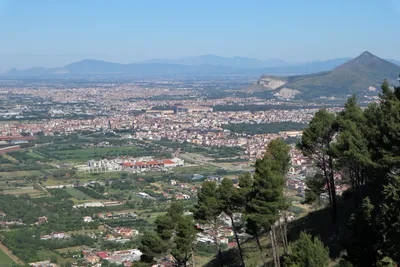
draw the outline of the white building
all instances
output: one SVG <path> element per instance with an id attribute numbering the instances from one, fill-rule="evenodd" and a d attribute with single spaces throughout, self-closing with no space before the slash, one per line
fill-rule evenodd
<path id="1" fill-rule="evenodd" d="M 83 220 L 85 223 L 89 223 L 93 221 L 93 219 L 89 216 L 85 216 L 84 218 L 83 216 Z"/>

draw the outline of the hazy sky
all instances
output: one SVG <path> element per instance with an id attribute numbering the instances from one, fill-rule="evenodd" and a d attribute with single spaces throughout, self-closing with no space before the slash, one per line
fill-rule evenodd
<path id="1" fill-rule="evenodd" d="M 0 0 L 0 70 L 17 67 L 43 66 L 47 67 L 60 66 L 86 58 L 92 58 L 126 63 L 155 58 L 175 58 L 208 54 L 252 57 L 261 59 L 278 58 L 291 62 L 299 62 L 340 57 L 355 56 L 366 50 L 384 58 L 400 59 L 400 0 L 217 0 L 69 0 Z"/>

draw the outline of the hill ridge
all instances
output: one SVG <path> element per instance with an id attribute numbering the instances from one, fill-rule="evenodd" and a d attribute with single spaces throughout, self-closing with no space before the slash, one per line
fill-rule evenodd
<path id="1" fill-rule="evenodd" d="M 304 75 L 282 77 L 262 76 L 258 83 L 266 89 L 274 91 L 273 93 L 278 94 L 283 89 L 297 91 L 299 95 L 306 95 L 310 97 L 322 96 L 347 95 L 355 93 L 372 93 L 378 88 L 384 79 L 388 79 L 391 84 L 395 84 L 400 73 L 400 66 L 376 56 L 368 51 L 365 51 L 357 57 L 338 66 L 330 71 Z M 285 83 L 277 88 L 275 88 L 269 84 L 279 84 L 280 81 Z"/>

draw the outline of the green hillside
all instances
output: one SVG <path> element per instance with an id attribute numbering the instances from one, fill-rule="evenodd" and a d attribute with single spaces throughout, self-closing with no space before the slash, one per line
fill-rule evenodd
<path id="1" fill-rule="evenodd" d="M 390 84 L 394 84 L 400 72 L 400 67 L 388 61 L 382 59 L 368 52 L 363 52 L 360 56 L 341 65 L 331 71 L 313 74 L 296 76 L 283 77 L 275 77 L 277 79 L 288 82 L 276 90 L 283 88 L 288 88 L 301 91 L 300 97 L 314 97 L 323 95 L 327 96 L 334 95 L 346 95 L 356 93 L 365 93 L 370 92 L 369 88 L 372 87 L 378 88 L 384 79 L 388 79 Z"/>

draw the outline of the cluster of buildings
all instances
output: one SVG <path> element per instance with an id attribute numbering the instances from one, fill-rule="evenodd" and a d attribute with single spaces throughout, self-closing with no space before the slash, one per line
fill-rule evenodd
<path id="1" fill-rule="evenodd" d="M 136 218 L 137 216 L 137 214 L 133 212 L 102 212 L 97 214 L 100 219 L 106 219 L 104 220 L 110 219 L 114 219 L 131 218 Z"/>
<path id="2" fill-rule="evenodd" d="M 34 267 L 58 267 L 58 265 L 54 263 L 53 263 L 49 260 L 44 260 L 46 261 L 42 261 L 29 263 L 29 266 Z"/>
<path id="3" fill-rule="evenodd" d="M 224 213 L 222 213 L 218 219 L 220 223 L 219 224 L 217 232 L 218 240 L 219 243 L 225 245 L 229 247 L 233 247 L 237 245 L 233 240 L 234 236 L 233 228 L 231 218 Z M 200 231 L 197 235 L 197 242 L 211 245 L 215 243 L 216 229 L 212 225 L 204 224 L 197 224 L 196 227 Z M 247 239 L 250 235 L 243 233 L 239 233 L 238 235 L 240 239 Z M 234 222 L 235 222 L 241 219 L 241 214 L 234 214 Z"/>
<path id="4" fill-rule="evenodd" d="M 273 109 L 273 107 L 288 104 L 274 100 L 267 100 L 255 97 L 242 98 L 234 97 L 228 97 L 216 99 L 207 99 L 196 97 L 181 100 L 153 99 L 148 96 L 191 95 L 196 91 L 185 89 L 184 85 L 174 83 L 174 87 L 184 86 L 178 90 L 164 88 L 165 84 L 157 84 L 161 87 L 142 88 L 150 83 L 146 81 L 135 84 L 110 84 L 104 85 L 99 83 L 98 88 L 78 88 L 70 89 L 66 88 L 49 90 L 45 87 L 37 89 L 23 89 L 17 92 L 10 92 L 17 95 L 21 94 L 34 96 L 43 99 L 43 103 L 51 107 L 49 111 L 54 116 L 47 119 L 12 122 L 5 121 L 0 123 L 0 134 L 15 136 L 20 136 L 22 132 L 35 134 L 42 131 L 45 135 L 62 134 L 68 134 L 78 131 L 125 130 L 134 131 L 134 134 L 122 134 L 124 139 L 157 140 L 166 139 L 176 142 L 188 142 L 199 145 L 217 147 L 221 146 L 245 148 L 247 158 L 253 159 L 259 157 L 265 146 L 269 141 L 278 137 L 287 138 L 293 136 L 301 136 L 301 132 L 294 132 L 266 133 L 257 135 L 239 134 L 225 130 L 224 125 L 241 123 L 252 124 L 283 122 L 308 123 L 318 109 L 311 107 L 312 103 L 302 103 L 292 102 L 291 107 L 299 105 L 299 109 L 292 109 L 282 110 L 282 108 Z M 234 105 L 248 105 L 257 106 L 268 105 L 271 109 L 256 111 L 239 110 L 235 111 L 219 111 L 215 107 Z M 118 171 L 125 167 L 111 162 L 102 162 L 97 168 L 102 168 L 108 171 Z M 60 114 L 72 113 L 86 112 L 91 118 L 58 118 Z M 129 166 L 140 170 L 144 166 L 139 165 Z M 338 112 L 342 108 L 329 108 L 333 112 Z M 167 109 L 157 109 L 157 107 L 167 107 Z M 136 99 L 128 102 L 127 99 Z M 152 166 L 146 165 L 145 169 Z"/>
<path id="5" fill-rule="evenodd" d="M 59 239 L 70 238 L 70 236 L 63 232 L 52 232 L 54 233 L 43 235 L 41 235 L 40 238 L 42 240 Z"/>
<path id="6" fill-rule="evenodd" d="M 87 266 L 97 267 L 101 267 L 103 262 L 107 261 L 114 264 L 128 266 L 132 266 L 134 262 L 139 261 L 142 254 L 144 254 L 140 250 L 136 249 L 130 249 L 118 251 L 110 252 L 112 251 L 97 251 L 94 249 L 89 250 L 83 250 L 82 253 Z"/>
<path id="7" fill-rule="evenodd" d="M 286 186 L 290 189 L 298 191 L 298 196 L 303 197 L 305 196 L 305 190 L 307 189 L 306 182 L 306 177 L 311 177 L 318 173 L 314 163 L 312 162 L 293 146 L 292 146 L 290 151 L 291 159 L 291 167 L 288 172 Z M 335 173 L 334 177 L 336 189 L 336 194 L 340 195 L 349 188 L 349 185 L 343 181 L 341 173 Z M 328 195 L 321 196 L 328 198 Z"/>
<path id="8" fill-rule="evenodd" d="M 106 159 L 98 160 L 100 161 L 92 160 L 88 161 L 87 166 L 79 166 L 80 169 L 87 172 L 96 172 L 119 171 L 123 171 L 140 172 L 152 170 L 157 170 L 159 171 L 180 166 L 184 166 L 184 160 L 179 158 L 168 159 L 160 160 L 156 160 L 149 158 L 134 159 L 136 158 L 126 158 Z"/>

